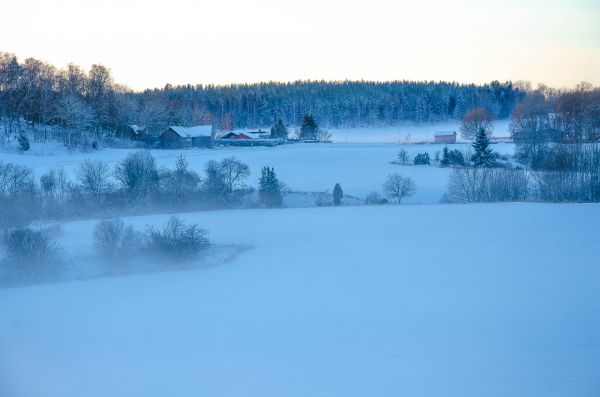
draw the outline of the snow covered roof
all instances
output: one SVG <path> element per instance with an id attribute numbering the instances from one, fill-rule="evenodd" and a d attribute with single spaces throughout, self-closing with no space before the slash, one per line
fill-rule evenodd
<path id="1" fill-rule="evenodd" d="M 449 136 L 456 135 L 456 132 L 454 131 L 438 131 L 434 133 L 434 136 Z"/>
<path id="2" fill-rule="evenodd" d="M 134 124 L 129 126 L 137 135 L 145 130 L 145 128 Z"/>
<path id="3" fill-rule="evenodd" d="M 199 125 L 201 126 L 186 127 L 178 126 L 174 126 L 168 127 L 176 133 L 183 138 L 212 137 L 212 125 Z"/>

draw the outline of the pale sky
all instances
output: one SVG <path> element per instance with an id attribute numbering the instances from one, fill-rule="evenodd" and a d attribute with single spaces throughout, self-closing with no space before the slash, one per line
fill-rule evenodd
<path id="1" fill-rule="evenodd" d="M 288 81 L 300 79 L 439 80 L 481 83 L 496 80 L 528 80 L 534 83 L 543 82 L 554 87 L 572 86 L 584 80 L 600 86 L 600 0 L 496 0 L 492 1 L 310 0 L 159 0 L 0 0 L 0 50 L 14 53 L 23 61 L 27 56 L 42 59 L 61 67 L 72 61 L 87 69 L 96 62 L 111 68 L 116 81 L 137 89 L 161 87 L 166 84 L 227 83 L 267 81 Z"/>

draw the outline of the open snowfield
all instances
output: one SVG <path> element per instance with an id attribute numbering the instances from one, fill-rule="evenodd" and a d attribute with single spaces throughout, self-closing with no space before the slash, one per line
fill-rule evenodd
<path id="1" fill-rule="evenodd" d="M 0 395 L 12 397 L 251 396 L 475 396 L 583 396 L 600 396 L 600 268 L 598 260 L 600 204 L 484 204 L 317 208 L 224 211 L 187 214 L 184 219 L 209 227 L 213 243 L 248 245 L 254 247 L 226 265 L 201 270 L 160 273 L 0 290 Z M 91 252 L 92 221 L 64 224 L 59 240 L 66 250 L 83 257 Z M 138 225 L 164 222 L 166 215 L 125 219 Z M 80 267 L 91 265 L 81 258 Z"/>
<path id="2" fill-rule="evenodd" d="M 447 181 L 450 170 L 433 166 L 400 166 L 389 163 L 394 160 L 401 149 L 407 150 L 412 160 L 417 153 L 428 152 L 433 159 L 435 152 L 443 150 L 444 145 L 430 144 L 332 143 L 330 144 L 290 144 L 272 148 L 264 147 L 221 147 L 213 149 L 169 150 L 153 150 L 152 153 L 160 166 L 173 168 L 177 157 L 183 153 L 193 169 L 201 172 L 205 164 L 211 159 L 220 160 L 229 156 L 234 156 L 250 166 L 251 174 L 248 183 L 252 186 L 257 187 L 261 168 L 266 165 L 274 167 L 278 176 L 282 180 L 293 190 L 312 191 L 331 191 L 336 183 L 340 183 L 346 194 L 363 198 L 372 191 L 381 191 L 381 187 L 387 175 L 394 172 L 414 178 L 417 188 L 416 194 L 405 201 L 409 203 L 437 203 L 446 190 Z M 102 160 L 108 162 L 112 168 L 132 150 L 126 149 L 106 149 L 99 151 L 84 153 L 77 152 L 42 156 L 13 153 L 0 153 L 0 160 L 25 164 L 33 168 L 38 176 L 54 167 L 62 167 L 73 175 L 84 159 Z M 514 146 L 508 143 L 493 144 L 494 150 L 501 154 L 512 154 Z M 467 150 L 469 144 L 458 144 L 451 147 Z"/>

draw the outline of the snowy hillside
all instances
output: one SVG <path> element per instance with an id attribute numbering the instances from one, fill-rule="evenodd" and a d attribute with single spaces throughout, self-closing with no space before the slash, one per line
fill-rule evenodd
<path id="1" fill-rule="evenodd" d="M 163 273 L 0 290 L 0 395 L 13 397 L 200 396 L 474 396 L 594 396 L 599 391 L 600 337 L 597 250 L 600 243 L 595 227 L 600 221 L 600 207 L 595 204 L 486 204 L 364 207 L 224 211 L 187 214 L 185 218 L 208 227 L 215 244 L 240 244 L 254 247 L 226 265 L 196 271 Z M 66 250 L 84 256 L 91 251 L 91 235 L 95 221 L 64 224 L 59 240 Z M 163 222 L 167 215 L 126 219 L 138 225 Z M 85 260 L 77 265 L 90 266 Z"/>

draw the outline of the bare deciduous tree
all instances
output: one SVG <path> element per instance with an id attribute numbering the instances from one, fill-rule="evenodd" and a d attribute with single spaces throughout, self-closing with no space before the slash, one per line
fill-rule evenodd
<path id="1" fill-rule="evenodd" d="M 493 129 L 493 115 L 483 108 L 479 107 L 471 110 L 463 117 L 460 128 L 462 137 L 466 139 L 473 139 L 482 128 L 489 137 Z"/>
<path id="2" fill-rule="evenodd" d="M 77 178 L 83 193 L 87 195 L 95 201 L 98 202 L 102 201 L 102 196 L 108 189 L 110 185 L 109 180 L 110 173 L 108 165 L 104 162 L 99 160 L 94 161 L 87 159 L 81 165 L 77 172 Z"/>
<path id="3" fill-rule="evenodd" d="M 397 200 L 399 205 L 403 201 L 401 200 L 414 194 L 416 190 L 415 182 L 409 177 L 405 177 L 401 175 L 395 173 L 388 176 L 386 181 L 383 186 L 384 193 L 388 199 L 393 200 Z"/>
<path id="4" fill-rule="evenodd" d="M 220 164 L 221 172 L 225 179 L 225 183 L 229 192 L 233 191 L 236 188 L 244 186 L 245 179 L 250 175 L 250 170 L 248 165 L 238 160 L 233 157 L 229 157 L 222 160 Z"/>

